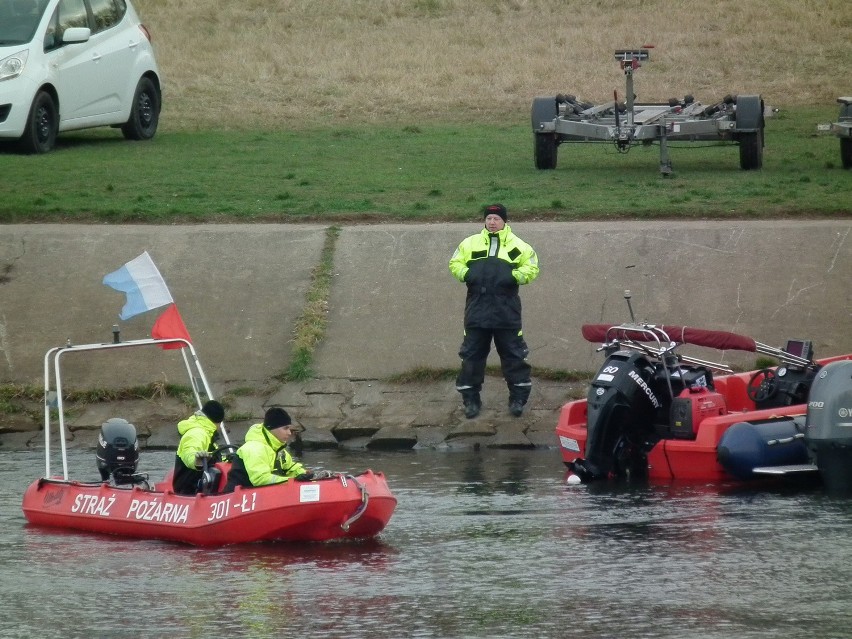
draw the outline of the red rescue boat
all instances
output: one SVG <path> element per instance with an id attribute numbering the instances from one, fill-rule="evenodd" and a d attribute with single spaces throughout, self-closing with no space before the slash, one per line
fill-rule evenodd
<path id="1" fill-rule="evenodd" d="M 66 354 L 150 346 L 171 346 L 167 353 L 180 349 L 199 408 L 202 404 L 202 394 L 213 396 L 191 343 L 183 339 L 148 339 L 120 342 L 117 335 L 113 343 L 70 346 L 50 349 L 45 357 L 45 475 L 31 484 L 23 496 L 22 509 L 29 524 L 115 535 L 133 538 L 169 540 L 203 546 L 212 546 L 263 541 L 315 542 L 375 537 L 387 526 L 397 504 L 383 473 L 367 470 L 360 474 L 320 472 L 315 480 L 302 482 L 291 480 L 280 484 L 220 493 L 227 481 L 228 455 L 234 449 L 222 424 L 225 445 L 218 452 L 216 464 L 205 470 L 202 491 L 190 497 L 173 493 L 170 473 L 163 481 L 150 486 L 147 474 L 137 472 L 139 446 L 134 425 L 118 418 L 108 420 L 101 428 L 96 459 L 102 481 L 80 481 L 69 478 L 64 418 L 60 361 Z M 62 475 L 52 474 L 50 448 L 52 415 L 57 418 L 62 462 Z M 53 389 L 52 372 L 56 375 Z"/>
<path id="2" fill-rule="evenodd" d="M 814 360 L 810 341 L 790 339 L 782 350 L 733 333 L 680 326 L 630 322 L 622 324 L 591 324 L 581 327 L 585 340 L 600 343 L 606 359 L 592 381 L 586 398 L 564 404 L 556 429 L 562 459 L 570 470 L 568 481 L 576 484 L 621 477 L 639 477 L 655 480 L 732 481 L 771 476 L 801 477 L 818 476 L 829 489 L 852 493 L 852 354 Z M 688 344 L 715 349 L 757 352 L 780 360 L 777 366 L 736 374 L 729 367 L 681 354 L 677 348 Z"/>
<path id="3" fill-rule="evenodd" d="M 307 482 L 290 481 L 272 486 L 248 489 L 237 488 L 232 494 L 175 495 L 168 487 L 158 485 L 151 489 L 138 484 L 116 485 L 110 482 L 88 483 L 58 479 L 40 479 L 31 484 L 23 498 L 23 511 L 30 524 L 123 536 L 133 538 L 170 540 L 202 546 L 213 546 L 264 541 L 326 541 L 338 539 L 374 537 L 383 530 L 392 516 L 396 503 L 383 474 L 367 471 L 357 476 L 336 474 L 324 479 Z"/>

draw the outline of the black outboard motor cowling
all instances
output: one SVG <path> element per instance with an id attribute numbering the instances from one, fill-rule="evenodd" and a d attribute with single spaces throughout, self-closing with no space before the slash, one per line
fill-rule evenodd
<path id="1" fill-rule="evenodd" d="M 103 481 L 107 481 L 112 477 L 116 484 L 134 483 L 139 456 L 139 445 L 136 430 L 134 425 L 121 418 L 109 418 L 101 427 L 96 454 L 98 468 Z"/>
<path id="2" fill-rule="evenodd" d="M 629 469 L 647 470 L 647 441 L 654 436 L 653 426 L 655 413 L 663 406 L 663 400 L 653 386 L 655 368 L 643 354 L 629 351 L 617 351 L 608 357 L 592 382 L 587 397 L 587 438 L 585 450 L 586 458 L 572 462 L 571 469 L 585 482 L 607 478 L 611 474 L 622 474 Z"/>
<path id="3" fill-rule="evenodd" d="M 805 440 L 809 450 L 814 457 L 825 487 L 831 492 L 852 493 L 852 360 L 830 362 L 820 369 L 811 387 L 807 409 Z"/>

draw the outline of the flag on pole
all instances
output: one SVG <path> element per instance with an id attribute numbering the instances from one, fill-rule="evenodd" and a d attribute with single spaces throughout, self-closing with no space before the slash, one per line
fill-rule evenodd
<path id="1" fill-rule="evenodd" d="M 159 339 L 181 338 L 191 342 L 190 336 L 187 329 L 165 282 L 147 251 L 117 270 L 103 277 L 103 284 L 126 294 L 126 302 L 119 316 L 123 321 L 143 313 L 167 305 L 168 307 L 155 322 L 151 332 L 152 338 Z M 179 349 L 185 345 L 179 343 L 160 345 L 164 349 Z"/>
<path id="2" fill-rule="evenodd" d="M 191 342 L 190 336 L 174 302 L 167 307 L 166 311 L 157 319 L 151 331 L 152 338 L 159 339 L 182 338 Z M 176 343 L 164 344 L 160 345 L 164 349 L 176 349 L 183 348 L 184 344 L 177 342 Z"/>
<path id="3" fill-rule="evenodd" d="M 126 320 L 137 315 L 174 302 L 171 295 L 159 271 L 146 250 L 144 253 L 127 263 L 123 267 L 103 277 L 103 284 L 122 292 L 126 293 L 126 302 L 119 316 L 121 320 Z"/>

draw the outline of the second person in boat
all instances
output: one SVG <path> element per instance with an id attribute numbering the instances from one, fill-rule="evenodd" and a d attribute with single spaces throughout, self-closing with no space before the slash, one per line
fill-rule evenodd
<path id="1" fill-rule="evenodd" d="M 292 421 L 289 414 L 281 407 L 272 407 L 266 411 L 263 422 L 250 427 L 245 436 L 245 442 L 237 451 L 228 474 L 228 481 L 224 492 L 232 492 L 237 485 L 248 488 L 282 483 L 294 478 L 301 481 L 313 480 L 314 475 L 301 464 L 293 459 L 286 447 L 292 435 Z"/>
<path id="2" fill-rule="evenodd" d="M 193 495 L 199 491 L 199 483 L 202 478 L 202 471 L 205 459 L 208 459 L 215 448 L 215 442 L 219 426 L 224 419 L 224 408 L 217 400 L 209 400 L 201 408 L 188 418 L 178 423 L 177 428 L 181 436 L 177 451 L 174 465 L 173 488 L 175 493 L 185 495 Z"/>

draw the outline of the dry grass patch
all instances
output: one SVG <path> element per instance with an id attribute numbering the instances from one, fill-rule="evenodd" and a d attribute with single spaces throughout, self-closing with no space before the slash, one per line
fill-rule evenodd
<path id="1" fill-rule="evenodd" d="M 848 70 L 852 61 L 852 5 L 846 0 L 713 0 L 562 1 L 558 0 L 340 0 L 330 3 L 303 0 L 224 3 L 217 0 L 138 0 L 139 11 L 151 29 L 166 84 L 163 128 L 297 128 L 325 123 L 424 120 L 510 122 L 527 117 L 534 96 L 573 93 L 592 103 L 609 100 L 614 89 L 623 94 L 624 82 L 612 55 L 615 49 L 655 44 L 652 60 L 637 74 L 636 89 L 641 100 L 656 101 L 691 93 L 700 101 L 713 102 L 728 93 L 758 93 L 775 106 L 833 103 L 838 94 L 848 93 Z"/>

